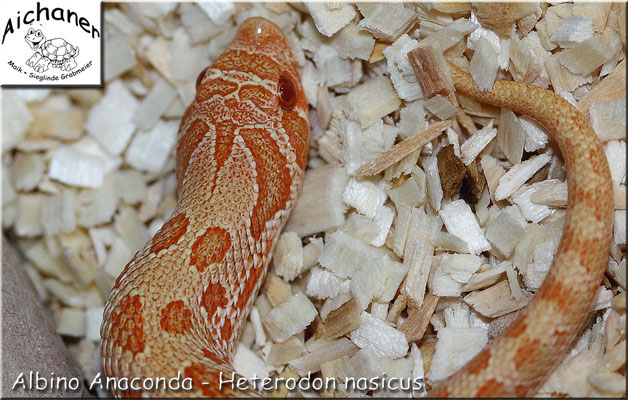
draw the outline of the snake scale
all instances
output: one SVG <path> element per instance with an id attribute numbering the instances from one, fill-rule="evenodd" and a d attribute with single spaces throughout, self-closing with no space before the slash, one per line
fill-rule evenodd
<path id="1" fill-rule="evenodd" d="M 233 392 L 228 385 L 219 390 L 216 384 L 221 372 L 230 374 L 239 334 L 263 279 L 278 235 L 296 199 L 307 158 L 309 133 L 306 102 L 296 65 L 280 28 L 261 18 L 250 18 L 242 23 L 228 49 L 198 77 L 196 97 L 181 120 L 176 157 L 176 171 L 179 199 L 171 218 L 131 260 L 116 281 L 104 314 L 101 349 L 105 375 L 118 378 L 176 376 L 191 378 L 195 384 L 193 392 L 117 392 L 116 395 L 192 395 L 221 397 L 254 393 Z M 569 194 L 566 222 L 553 265 L 543 285 L 523 314 L 499 337 L 458 372 L 429 392 L 435 396 L 525 396 L 533 394 L 553 367 L 561 361 L 585 320 L 605 268 L 612 230 L 612 190 L 609 170 L 601 145 L 587 120 L 569 103 L 549 91 L 521 83 L 497 81 L 491 92 L 479 92 L 470 75 L 451 65 L 456 90 L 475 99 L 531 116 L 548 129 L 558 144 L 567 168 Z"/>

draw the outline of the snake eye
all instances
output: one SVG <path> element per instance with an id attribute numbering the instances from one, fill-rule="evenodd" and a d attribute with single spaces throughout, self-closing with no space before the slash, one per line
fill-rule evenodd
<path id="1" fill-rule="evenodd" d="M 206 67 L 206 68 L 202 70 L 200 74 L 198 76 L 196 82 L 196 86 L 195 86 L 197 90 L 206 72 L 209 68 L 210 67 Z"/>
<path id="2" fill-rule="evenodd" d="M 281 75 L 278 82 L 279 100 L 280 105 L 284 111 L 291 111 L 296 104 L 297 97 L 297 93 L 296 88 L 294 84 L 287 76 Z"/>

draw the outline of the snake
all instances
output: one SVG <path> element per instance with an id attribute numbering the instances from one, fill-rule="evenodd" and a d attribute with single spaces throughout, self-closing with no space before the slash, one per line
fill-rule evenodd
<path id="1" fill-rule="evenodd" d="M 231 44 L 197 79 L 195 98 L 181 120 L 176 151 L 177 204 L 170 218 L 126 266 L 115 283 L 104 311 L 100 347 L 104 374 L 113 380 L 178 376 L 193 381 L 192 390 L 114 390 L 113 394 L 125 396 L 188 396 L 225 397 L 263 394 L 218 384 L 224 375 L 234 376 L 233 360 L 239 336 L 262 282 L 280 232 L 296 200 L 307 161 L 309 134 L 307 101 L 288 42 L 278 25 L 256 16 L 241 23 Z M 567 169 L 568 202 L 563 233 L 550 270 L 532 302 L 505 331 L 451 377 L 436 384 L 429 394 L 438 397 L 528 396 L 535 393 L 552 369 L 561 362 L 586 318 L 605 269 L 612 233 L 612 189 L 609 169 L 601 144 L 587 119 L 569 103 L 548 90 L 515 81 L 495 81 L 491 91 L 479 91 L 469 74 L 450 64 L 455 90 L 479 101 L 531 116 L 548 129 L 559 147 Z"/>

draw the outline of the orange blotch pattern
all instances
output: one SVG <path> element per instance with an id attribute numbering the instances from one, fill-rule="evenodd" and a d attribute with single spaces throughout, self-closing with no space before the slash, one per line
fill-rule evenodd
<path id="1" fill-rule="evenodd" d="M 209 264 L 221 262 L 225 257 L 226 252 L 231 249 L 231 235 L 225 230 L 218 227 L 211 227 L 202 235 L 198 237 L 191 247 L 190 265 L 194 265 L 199 272 L 204 272 Z"/>
<path id="2" fill-rule="evenodd" d="M 520 398 L 529 397 L 528 393 L 529 391 L 529 386 L 525 385 L 516 385 L 514 391 L 515 389 L 515 395 Z"/>
<path id="3" fill-rule="evenodd" d="M 190 329 L 192 312 L 187 308 L 182 300 L 177 300 L 166 305 L 161 311 L 160 327 L 165 331 L 172 334 L 181 334 Z"/>
<path id="4" fill-rule="evenodd" d="M 220 78 L 215 78 L 203 83 L 198 89 L 196 99 L 199 103 L 210 99 L 215 95 L 226 96 L 237 91 L 238 89 L 238 85 L 237 83 Z"/>
<path id="5" fill-rule="evenodd" d="M 142 306 L 139 295 L 125 297 L 120 303 L 118 307 L 111 313 L 111 324 L 112 328 L 111 335 L 115 347 L 121 348 L 123 352 L 129 351 L 133 356 L 144 351 L 145 344 L 143 338 L 144 334 L 143 329 Z"/>
<path id="6" fill-rule="evenodd" d="M 251 151 L 256 164 L 257 175 L 256 180 L 259 190 L 257 203 L 254 207 L 251 218 L 251 225 L 252 235 L 255 240 L 260 240 L 262 232 L 267 221 L 272 218 L 275 213 L 285 208 L 286 203 L 290 197 L 290 185 L 291 181 L 289 169 L 287 168 L 285 158 L 281 153 L 277 144 L 269 135 L 267 131 L 260 129 L 242 129 L 241 134 L 247 146 Z"/>
<path id="7" fill-rule="evenodd" d="M 522 335 L 526 330 L 527 328 L 527 323 L 523 321 L 521 322 L 515 321 L 509 328 L 505 334 L 506 337 L 513 339 L 515 339 Z"/>
<path id="8" fill-rule="evenodd" d="M 300 117 L 296 111 L 291 111 L 282 115 L 282 124 L 286 131 L 289 137 L 289 142 L 295 153 L 297 162 L 300 168 L 305 168 L 309 147 L 309 143 L 308 139 L 309 133 L 309 128 L 306 120 Z"/>
<path id="9" fill-rule="evenodd" d="M 141 390 L 136 391 L 130 388 L 128 390 L 124 391 L 120 391 L 120 397 L 123 398 L 141 398 L 142 396 L 143 391 Z"/>
<path id="10" fill-rule="evenodd" d="M 490 379 L 484 384 L 479 388 L 474 397 L 503 397 L 507 392 L 506 386 L 502 383 L 494 379 Z"/>
<path id="11" fill-rule="evenodd" d="M 226 72 L 233 70 L 252 74 L 262 79 L 277 80 L 281 72 L 281 67 L 270 57 L 260 54 L 249 54 L 243 51 L 229 50 L 222 54 L 216 61 L 212 67 L 220 69 Z"/>
<path id="12" fill-rule="evenodd" d="M 600 246 L 600 241 L 594 238 L 582 240 L 581 245 L 578 249 L 579 253 L 580 265 L 588 272 L 593 268 L 595 268 L 596 251 Z"/>
<path id="13" fill-rule="evenodd" d="M 195 390 L 200 390 L 204 397 L 216 397 L 216 389 L 212 389 L 212 386 L 217 386 L 219 381 L 219 371 L 209 369 L 205 366 L 201 364 L 193 364 L 184 368 L 183 374 L 184 378 L 192 378 L 193 382 L 193 386 Z M 203 385 L 202 382 L 211 382 L 211 385 Z"/>
<path id="14" fill-rule="evenodd" d="M 224 363 L 223 357 L 219 355 L 209 349 L 202 349 L 202 352 L 204 356 L 213 362 L 218 365 L 220 365 Z"/>
<path id="15" fill-rule="evenodd" d="M 539 361 L 535 359 L 538 357 L 538 350 L 541 343 L 540 339 L 534 339 L 532 340 L 527 340 L 519 345 L 518 350 L 517 348 L 515 359 L 514 358 L 515 365 L 518 370 L 522 370 L 526 368 L 534 368 L 534 365 Z"/>
<path id="16" fill-rule="evenodd" d="M 231 318 L 225 318 L 224 321 L 223 325 L 220 330 L 220 336 L 223 340 L 230 341 L 234 332 L 234 329 Z"/>
<path id="17" fill-rule="evenodd" d="M 545 301 L 551 302 L 556 305 L 559 311 L 567 309 L 572 301 L 572 295 L 569 287 L 565 286 L 562 282 L 558 281 L 554 276 L 550 274 L 547 277 L 543 288 L 537 293 L 537 297 Z"/>
<path id="18" fill-rule="evenodd" d="M 250 102 L 239 102 L 232 98 L 230 98 L 225 100 L 225 105 L 227 109 L 226 115 L 228 116 L 234 128 L 238 126 L 242 126 L 252 124 L 264 124 L 268 122 L 270 118 L 269 114 L 267 112 L 256 107 L 256 105 Z"/>
<path id="19" fill-rule="evenodd" d="M 274 101 L 275 97 L 270 91 L 259 85 L 252 85 L 248 84 L 242 86 L 239 91 L 238 94 L 240 101 L 248 100 L 255 104 L 259 108 L 267 112 L 272 112 L 276 105 L 276 102 Z"/>
<path id="20" fill-rule="evenodd" d="M 220 282 L 215 283 L 210 283 L 204 292 L 201 298 L 201 305 L 208 311 L 213 310 L 215 311 L 218 307 L 225 308 L 227 305 L 229 300 L 226 294 L 226 289 L 222 286 Z"/>
<path id="21" fill-rule="evenodd" d="M 185 233 L 188 227 L 189 221 L 185 214 L 181 213 L 166 221 L 159 231 L 154 235 L 150 252 L 157 254 L 161 251 L 170 247 L 171 245 L 176 244 Z"/>
<path id="22" fill-rule="evenodd" d="M 259 267 L 250 269 L 249 276 L 246 280 L 246 271 L 242 271 L 242 276 L 240 281 L 244 283 L 243 289 L 239 294 L 235 306 L 237 310 L 243 310 L 252 295 L 256 285 L 263 272 L 263 268 Z"/>
<path id="23" fill-rule="evenodd" d="M 236 128 L 229 124 L 223 123 L 216 125 L 215 145 L 215 149 L 214 158 L 216 165 L 216 171 L 219 171 L 226 161 L 231 154 L 232 149 L 233 145 L 234 136 L 233 131 Z"/>
<path id="24" fill-rule="evenodd" d="M 176 153 L 177 162 L 176 163 L 176 170 L 177 180 L 180 187 L 191 156 L 193 152 L 198 146 L 200 142 L 204 139 L 209 130 L 209 126 L 200 119 L 195 119 L 190 125 L 178 142 Z M 184 122 L 187 117 L 187 113 L 183 120 Z"/>
<path id="25" fill-rule="evenodd" d="M 485 350 L 481 352 L 478 356 L 475 357 L 470 365 L 468 370 L 469 374 L 478 374 L 483 370 L 488 367 L 491 356 L 490 352 Z"/>

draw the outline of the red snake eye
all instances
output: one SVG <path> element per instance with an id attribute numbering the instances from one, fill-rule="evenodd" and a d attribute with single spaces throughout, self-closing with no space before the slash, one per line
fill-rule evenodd
<path id="1" fill-rule="evenodd" d="M 279 102 L 280 105 L 284 111 L 291 111 L 296 104 L 297 98 L 297 93 L 296 88 L 294 84 L 287 76 L 281 75 L 278 82 Z"/>
<path id="2" fill-rule="evenodd" d="M 200 74 L 198 76 L 196 82 L 196 86 L 195 86 L 197 90 L 206 72 L 209 68 L 210 67 L 206 67 L 206 68 L 202 70 Z"/>

